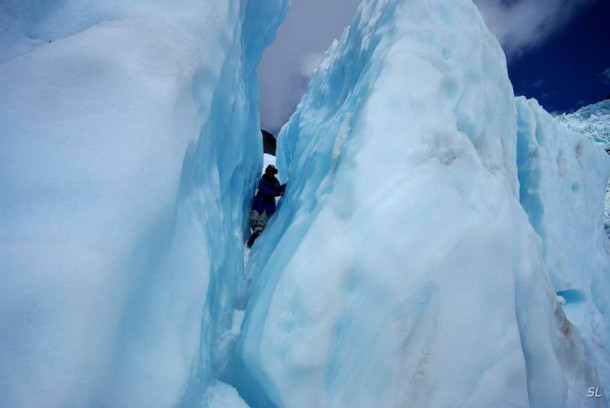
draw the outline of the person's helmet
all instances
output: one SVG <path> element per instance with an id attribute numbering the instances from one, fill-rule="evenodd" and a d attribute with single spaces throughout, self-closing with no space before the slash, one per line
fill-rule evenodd
<path id="1" fill-rule="evenodd" d="M 267 166 L 265 170 L 265 173 L 276 174 L 278 174 L 278 169 L 273 165 L 271 164 Z"/>

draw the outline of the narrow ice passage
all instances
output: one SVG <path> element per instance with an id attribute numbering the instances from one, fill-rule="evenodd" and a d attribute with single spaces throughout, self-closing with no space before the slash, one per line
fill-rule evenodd
<path id="1" fill-rule="evenodd" d="M 0 288 L 0 406 L 149 406 L 204 406 L 218 400 L 244 405 L 235 389 L 218 381 L 230 382 L 232 346 L 243 300 L 243 234 L 249 198 L 243 194 L 254 184 L 261 161 L 251 153 L 260 149 L 257 113 L 256 67 L 264 47 L 272 40 L 288 6 L 288 1 L 195 2 L 131 1 L 93 6 L 86 1 L 72 0 L 50 3 L 42 0 L 0 7 L 3 35 L 0 56 L 0 267 L 3 284 Z"/>

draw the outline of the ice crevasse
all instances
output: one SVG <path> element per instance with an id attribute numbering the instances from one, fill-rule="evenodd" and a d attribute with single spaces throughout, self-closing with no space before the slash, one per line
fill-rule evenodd
<path id="1" fill-rule="evenodd" d="M 276 214 L 243 265 L 247 213 L 262 157 L 257 114 L 256 64 L 286 12 L 287 1 L 134 1 L 122 3 L 75 1 L 4 3 L 0 11 L 3 33 L 0 52 L 0 272 L 0 406 L 264 406 L 565 407 L 605 406 L 606 399 L 586 398 L 589 387 L 610 390 L 608 282 L 610 259 L 601 221 L 604 191 L 610 172 L 608 158 L 581 135 L 564 130 L 534 102 L 514 97 L 503 53 L 470 0 L 371 0 L 362 3 L 349 29 L 328 51 L 297 111 L 279 135 L 278 166 L 289 186 Z M 578 288 L 585 296 L 581 303 L 559 306 L 554 291 Z"/>

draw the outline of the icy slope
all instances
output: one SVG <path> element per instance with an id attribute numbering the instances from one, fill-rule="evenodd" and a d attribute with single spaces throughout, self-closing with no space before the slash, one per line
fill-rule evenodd
<path id="1" fill-rule="evenodd" d="M 262 163 L 254 152 L 262 152 L 256 106 L 255 69 L 263 48 L 271 40 L 288 4 L 283 1 L 161 1 L 102 2 L 68 1 L 4 2 L 0 7 L 2 46 L 0 50 L 0 286 L 0 407 L 109 406 L 155 407 L 200 405 L 205 392 L 217 379 L 228 380 L 231 346 L 234 342 L 233 310 L 240 305 L 239 290 L 243 275 L 243 229 L 249 191 Z M 205 396 L 212 401 L 230 400 L 243 405 L 235 390 L 218 383 Z"/>
<path id="2" fill-rule="evenodd" d="M 607 370 L 607 307 L 599 296 L 607 286 L 608 256 L 604 249 L 600 213 L 586 213 L 602 201 L 600 186 L 610 173 L 607 157 L 593 151 L 584 138 L 575 143 L 574 137 L 537 147 L 542 156 L 555 157 L 559 149 L 565 157 L 565 176 L 555 183 L 547 178 L 555 165 L 544 160 L 529 162 L 521 155 L 535 139 L 555 137 L 555 129 L 526 115 L 525 101 L 515 101 L 501 50 L 471 2 L 459 0 L 404 1 L 380 0 L 363 3 L 349 31 L 331 49 L 310 82 L 309 91 L 279 136 L 278 163 L 290 185 L 276 218 L 253 248 L 251 265 L 255 279 L 237 352 L 242 365 L 237 378 L 241 394 L 252 406 L 367 406 L 568 407 L 605 406 L 604 400 L 586 398 L 588 387 L 601 385 L 596 370 Z M 576 327 L 567 320 L 554 295 L 557 284 L 585 286 L 588 301 L 574 316 Z M 548 220 L 520 197 L 524 191 L 538 198 L 539 208 L 565 211 L 570 224 L 563 227 L 564 213 Z M 567 195 L 552 195 L 552 188 L 567 185 L 572 194 L 566 204 L 558 203 Z M 585 344 L 598 346 L 592 353 Z M 583 262 L 575 271 L 568 267 Z"/>

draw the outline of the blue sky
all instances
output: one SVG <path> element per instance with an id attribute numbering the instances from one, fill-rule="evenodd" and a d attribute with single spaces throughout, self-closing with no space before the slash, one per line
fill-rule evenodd
<path id="1" fill-rule="evenodd" d="M 570 112 L 580 107 L 597 102 L 610 93 L 610 0 L 599 0 L 585 7 L 564 27 L 549 37 L 544 44 L 519 56 L 509 59 L 509 72 L 516 94 L 536 98 L 550 112 L 555 113 Z"/>
<path id="2" fill-rule="evenodd" d="M 475 0 L 490 29 L 498 39 L 507 56 L 509 73 L 516 94 L 537 99 L 550 113 L 570 112 L 582 106 L 594 103 L 610 93 L 610 0 Z M 265 53 L 259 69 L 261 82 L 260 101 L 261 126 L 275 133 L 288 120 L 306 89 L 309 76 L 332 41 L 339 37 L 354 15 L 360 0 L 292 0 L 292 6 L 276 40 Z"/>

